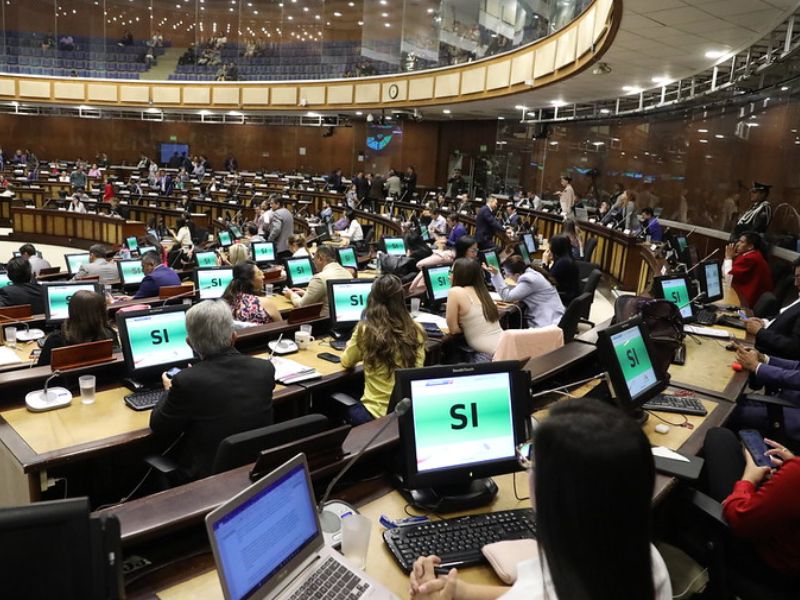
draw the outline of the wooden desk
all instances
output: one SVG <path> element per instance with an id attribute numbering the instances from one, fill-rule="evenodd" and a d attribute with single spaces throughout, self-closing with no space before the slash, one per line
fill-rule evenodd
<path id="1" fill-rule="evenodd" d="M 64 240 L 68 246 L 88 247 L 99 240 L 111 245 L 120 246 L 127 237 L 138 236 L 144 233 L 144 223 L 126 220 L 103 215 L 73 213 L 59 210 L 25 208 L 12 206 L 11 211 L 14 233 L 14 239 L 22 239 L 30 241 L 54 242 L 53 238 Z"/>

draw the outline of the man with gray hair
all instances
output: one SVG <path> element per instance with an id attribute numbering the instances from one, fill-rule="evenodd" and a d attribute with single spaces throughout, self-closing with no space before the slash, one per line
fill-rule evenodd
<path id="1" fill-rule="evenodd" d="M 119 283 L 119 274 L 117 266 L 115 262 L 107 260 L 108 248 L 102 244 L 93 244 L 89 250 L 89 263 L 82 264 L 73 279 L 77 280 L 95 276 L 99 277 L 99 283 L 106 285 L 111 285 Z"/>
<path id="2" fill-rule="evenodd" d="M 270 361 L 240 354 L 234 347 L 236 337 L 230 308 L 225 302 L 208 300 L 195 305 L 186 314 L 187 342 L 199 356 L 200 360 L 170 379 L 166 373 L 162 374 L 162 382 L 169 395 L 160 401 L 151 413 L 150 428 L 156 435 L 171 438 L 183 435 L 174 456 L 180 468 L 170 482 L 178 485 L 210 475 L 216 452 L 221 441 L 228 436 L 273 424 L 272 395 L 275 383 L 275 369 Z"/>

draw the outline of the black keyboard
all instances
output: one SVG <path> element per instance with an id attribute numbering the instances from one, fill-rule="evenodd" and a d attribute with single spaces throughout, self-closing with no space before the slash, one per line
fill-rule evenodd
<path id="1" fill-rule="evenodd" d="M 700 401 L 693 397 L 681 396 L 662 395 L 654 397 L 642 406 L 646 410 L 652 410 L 666 412 L 705 416 L 707 411 Z"/>
<path id="2" fill-rule="evenodd" d="M 316 600 L 356 600 L 364 595 L 371 586 L 368 582 L 362 579 L 352 571 L 334 559 L 329 556 L 321 566 L 290 596 L 288 600 L 307 600 L 312 598 Z"/>
<path id="3" fill-rule="evenodd" d="M 536 538 L 535 512 L 531 509 L 517 509 L 513 510 L 485 513 L 403 526 L 385 531 L 383 535 L 384 540 L 398 564 L 408 573 L 412 568 L 414 562 L 419 556 L 436 555 L 442 559 L 442 568 L 463 567 L 486 563 L 481 550 L 485 545 L 500 541 Z"/>
<path id="4" fill-rule="evenodd" d="M 718 325 L 722 325 L 742 330 L 746 330 L 746 324 L 742 320 L 737 317 L 723 315 L 718 318 L 717 323 Z"/>
<path id="5" fill-rule="evenodd" d="M 700 309 L 696 314 L 696 319 L 697 323 L 702 325 L 709 326 L 713 325 L 717 323 L 717 317 L 716 312 L 708 309 Z"/>
<path id="6" fill-rule="evenodd" d="M 165 389 L 159 389 L 157 390 L 149 390 L 137 392 L 125 396 L 124 400 L 127 405 L 134 410 L 138 411 L 149 410 L 155 407 L 155 406 L 161 399 L 166 397 L 168 393 Z"/>

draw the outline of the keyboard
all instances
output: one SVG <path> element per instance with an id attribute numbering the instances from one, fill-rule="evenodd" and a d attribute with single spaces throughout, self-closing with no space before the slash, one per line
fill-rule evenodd
<path id="1" fill-rule="evenodd" d="M 746 330 L 746 323 L 737 317 L 727 316 L 723 316 L 718 317 L 717 324 L 743 330 Z"/>
<path id="2" fill-rule="evenodd" d="M 167 396 L 168 392 L 163 389 L 156 390 L 147 390 L 124 396 L 124 402 L 131 408 L 137 411 L 150 410 L 163 398 Z"/>
<path id="3" fill-rule="evenodd" d="M 531 509 L 518 509 L 513 510 L 478 514 L 436 521 L 407 525 L 387 530 L 383 534 L 384 540 L 398 564 L 406 571 L 410 572 L 416 559 L 421 556 L 436 555 L 442 559 L 442 568 L 463 567 L 486 563 L 481 550 L 485 545 L 500 541 L 536 538 L 535 512 Z"/>
<path id="4" fill-rule="evenodd" d="M 716 324 L 717 320 L 717 316 L 715 312 L 711 310 L 705 309 L 701 309 L 696 313 L 695 317 L 698 324 L 708 326 Z"/>
<path id="5" fill-rule="evenodd" d="M 728 332 L 721 329 L 714 329 L 709 327 L 690 325 L 685 324 L 683 328 L 684 332 L 696 335 L 718 338 L 725 339 L 729 339 L 732 335 Z"/>
<path id="6" fill-rule="evenodd" d="M 700 401 L 693 397 L 681 396 L 661 395 L 653 398 L 643 405 L 644 410 L 652 410 L 666 412 L 705 416 L 707 411 Z"/>
<path id="7" fill-rule="evenodd" d="M 312 598 L 316 600 L 355 600 L 363 596 L 370 589 L 371 585 L 352 571 L 329 556 L 312 575 L 290 596 L 288 600 L 307 600 Z"/>

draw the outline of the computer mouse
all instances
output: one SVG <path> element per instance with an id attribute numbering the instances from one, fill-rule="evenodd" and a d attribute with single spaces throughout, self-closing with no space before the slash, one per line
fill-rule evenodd
<path id="1" fill-rule="evenodd" d="M 741 364 L 737 362 L 733 362 L 731 366 L 733 370 L 737 372 L 741 372 L 743 369 L 743 368 Z"/>
<path id="2" fill-rule="evenodd" d="M 730 343 L 726 345 L 725 348 L 728 351 L 736 351 L 737 349 L 737 345 L 734 343 Z"/>
<path id="3" fill-rule="evenodd" d="M 655 430 L 656 432 L 661 434 L 665 434 L 669 432 L 670 428 L 668 425 L 664 424 L 659 424 L 655 426 Z"/>

